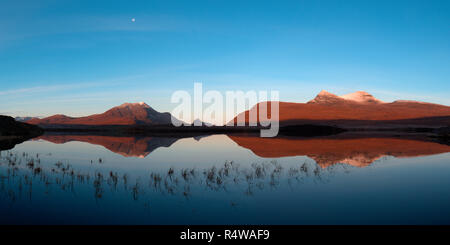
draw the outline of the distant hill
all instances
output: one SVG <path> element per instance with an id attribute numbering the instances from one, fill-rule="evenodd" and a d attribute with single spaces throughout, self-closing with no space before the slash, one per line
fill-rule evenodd
<path id="1" fill-rule="evenodd" d="M 26 122 L 32 119 L 40 119 L 36 117 L 15 117 L 15 120 L 19 122 Z"/>
<path id="2" fill-rule="evenodd" d="M 34 125 L 29 124 L 15 121 L 15 119 L 11 117 L 7 116 L 4 116 L 0 115 L 0 136 L 33 136 L 37 136 L 44 132 L 43 131 L 42 129 Z"/>
<path id="3" fill-rule="evenodd" d="M 168 125 L 172 123 L 171 121 L 172 115 L 169 113 L 161 113 L 155 110 L 143 102 L 138 103 L 125 103 L 119 106 L 114 107 L 103 113 L 82 117 L 71 117 L 61 114 L 55 115 L 41 119 L 32 119 L 27 122 L 31 124 L 42 125 Z"/>
<path id="4" fill-rule="evenodd" d="M 12 149 L 15 145 L 23 142 L 33 137 L 39 136 L 43 133 L 43 129 L 35 125 L 28 124 L 26 123 L 18 122 L 13 118 L 8 116 L 4 116 L 0 115 L 0 150 L 7 150 Z"/>
<path id="5" fill-rule="evenodd" d="M 201 126 L 209 126 L 207 127 L 215 126 L 213 124 L 205 122 L 199 119 L 195 119 L 191 125 L 192 126 L 200 125 Z"/>
<path id="6" fill-rule="evenodd" d="M 406 125 L 410 124 L 432 126 L 446 126 L 450 125 L 450 107 L 442 105 L 415 101 L 404 101 L 400 100 L 389 103 L 387 103 L 377 99 L 368 93 L 361 91 L 346 95 L 340 96 L 325 91 L 321 91 L 314 99 L 306 103 L 299 103 L 279 102 L 279 115 L 280 125 L 291 125 L 309 123 L 316 123 L 329 124 L 341 126 L 352 125 L 352 126 L 373 124 L 377 122 L 399 124 Z M 244 111 L 245 123 L 248 124 L 249 120 L 249 111 Z M 251 112 L 259 113 L 259 104 L 250 109 Z M 236 123 L 239 119 L 235 117 L 230 123 Z M 270 116 L 270 106 L 268 106 L 269 118 Z"/>

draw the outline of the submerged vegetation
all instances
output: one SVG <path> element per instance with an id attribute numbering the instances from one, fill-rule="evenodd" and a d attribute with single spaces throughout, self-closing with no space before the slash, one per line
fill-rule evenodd
<path id="1" fill-rule="evenodd" d="M 348 172 L 351 167 L 344 164 L 335 165 L 324 169 L 312 162 L 302 162 L 292 167 L 284 167 L 276 161 L 264 162 L 243 166 L 233 161 L 227 161 L 222 165 L 205 168 L 180 168 L 170 167 L 166 170 L 144 172 L 137 176 L 132 176 L 128 174 L 102 168 L 94 170 L 76 169 L 71 164 L 60 161 L 42 164 L 39 154 L 19 153 L 10 151 L 0 152 L 0 199 L 8 199 L 12 201 L 25 198 L 32 200 L 33 194 L 43 192 L 47 195 L 60 191 L 71 193 L 76 196 L 78 192 L 91 191 L 93 199 L 97 201 L 112 193 L 119 192 L 135 201 L 140 200 L 151 201 L 152 195 L 180 195 L 188 199 L 193 196 L 206 191 L 221 192 L 237 192 L 249 196 L 255 195 L 258 191 L 275 190 L 280 186 L 287 185 L 292 188 L 306 181 L 321 182 L 327 182 L 336 171 Z M 105 161 L 100 158 L 93 163 L 100 164 Z M 236 205 L 236 201 L 231 201 L 232 205 Z"/>

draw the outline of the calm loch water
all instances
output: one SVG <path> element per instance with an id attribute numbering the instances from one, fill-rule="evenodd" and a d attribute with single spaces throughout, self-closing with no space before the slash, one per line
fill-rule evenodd
<path id="1" fill-rule="evenodd" d="M 450 224 L 450 146 L 424 141 L 393 138 L 362 138 L 266 139 L 242 136 L 215 135 L 206 137 L 184 138 L 145 137 L 141 138 L 79 135 L 45 135 L 18 145 L 14 149 L 0 152 L 0 224 Z"/>

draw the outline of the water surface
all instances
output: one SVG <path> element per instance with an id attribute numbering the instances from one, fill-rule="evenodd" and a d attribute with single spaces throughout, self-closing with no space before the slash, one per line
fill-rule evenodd
<path id="1" fill-rule="evenodd" d="M 18 145 L 14 149 L 1 152 L 0 165 L 0 224 L 7 224 L 450 224 L 450 146 L 414 139 L 365 137 L 361 138 L 264 139 L 255 137 L 218 135 L 190 138 L 136 137 L 120 137 L 81 135 L 45 135 Z"/>

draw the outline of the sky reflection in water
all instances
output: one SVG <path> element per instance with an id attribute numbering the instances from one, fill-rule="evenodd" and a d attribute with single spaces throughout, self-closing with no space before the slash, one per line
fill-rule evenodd
<path id="1" fill-rule="evenodd" d="M 259 138 L 218 135 L 194 138 L 144 138 L 93 136 L 46 136 L 16 146 L 13 150 L 1 152 L 0 179 L 0 223 L 5 224 L 450 224 L 450 146 L 425 141 L 375 138 L 365 139 L 309 139 L 305 140 L 277 139 L 270 141 Z"/>

